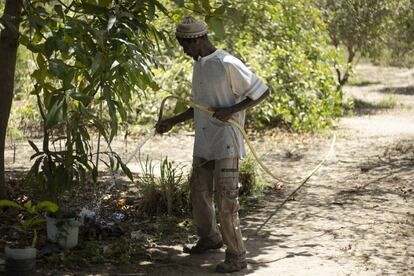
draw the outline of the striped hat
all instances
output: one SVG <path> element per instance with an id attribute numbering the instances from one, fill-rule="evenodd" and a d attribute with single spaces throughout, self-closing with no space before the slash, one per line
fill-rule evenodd
<path id="1" fill-rule="evenodd" d="M 193 16 L 189 15 L 188 15 L 183 18 L 183 19 L 181 23 L 177 25 L 176 29 L 176 33 L 175 33 L 177 38 L 195 38 L 203 36 L 207 34 L 207 24 L 202 21 L 197 21 Z"/>

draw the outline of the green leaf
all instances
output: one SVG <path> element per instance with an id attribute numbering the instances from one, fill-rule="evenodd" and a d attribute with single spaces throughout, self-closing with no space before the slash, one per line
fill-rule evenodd
<path id="1" fill-rule="evenodd" d="M 33 218 L 26 220 L 21 223 L 24 228 L 30 228 L 36 225 L 37 225 L 41 224 L 45 222 L 45 218 L 40 217 L 37 217 Z"/>
<path id="2" fill-rule="evenodd" d="M 91 102 L 93 98 L 90 96 L 86 95 L 83 93 L 78 92 L 74 92 L 70 94 L 70 97 L 76 100 L 82 102 L 86 107 Z"/>
<path id="3" fill-rule="evenodd" d="M 59 206 L 56 204 L 50 201 L 42 201 L 38 203 L 37 203 L 36 207 L 37 211 L 42 211 L 42 210 L 53 213 L 58 211 L 59 210 Z"/>
<path id="4" fill-rule="evenodd" d="M 71 68 L 67 70 L 67 74 L 65 76 L 63 80 L 63 89 L 66 90 L 73 88 L 72 81 L 75 75 L 76 71 L 73 69 Z"/>
<path id="5" fill-rule="evenodd" d="M 30 212 L 33 210 L 32 206 L 32 202 L 29 200 L 28 202 L 24 203 L 23 207 Z"/>
<path id="6" fill-rule="evenodd" d="M 40 152 L 38 148 L 34 143 L 33 141 L 29 140 L 28 141 L 30 145 L 35 151 L 37 153 L 39 153 Z"/>
<path id="7" fill-rule="evenodd" d="M 184 0 L 174 0 L 174 1 L 176 4 L 177 5 L 180 7 L 184 7 Z"/>
<path id="8" fill-rule="evenodd" d="M 57 47 L 56 38 L 57 37 L 52 36 L 48 38 L 47 39 L 44 45 L 44 54 L 49 58 L 53 53 Z"/>
<path id="9" fill-rule="evenodd" d="M 32 74 L 32 76 L 37 82 L 38 83 L 43 86 L 45 85 L 45 82 L 44 82 L 47 75 L 47 71 L 45 70 L 36 69 Z"/>
<path id="10" fill-rule="evenodd" d="M 98 2 L 100 6 L 107 7 L 108 7 L 112 4 L 112 0 L 99 0 L 99 2 Z"/>
<path id="11" fill-rule="evenodd" d="M 207 23 L 214 32 L 219 39 L 225 38 L 224 37 L 225 33 L 223 21 L 220 19 L 216 17 L 208 17 L 206 21 L 207 21 Z"/>
<path id="12" fill-rule="evenodd" d="M 226 6 L 225 5 L 221 5 L 220 7 L 215 10 L 213 14 L 215 15 L 219 15 L 220 16 L 224 14 L 226 10 Z"/>
<path id="13" fill-rule="evenodd" d="M 62 7 L 63 6 L 58 4 L 54 6 L 54 9 L 58 15 L 62 18 L 66 17 L 65 16 L 65 15 Z"/>
<path id="14" fill-rule="evenodd" d="M 106 137 L 107 139 L 107 133 L 105 125 L 99 120 L 97 119 L 93 119 L 93 124 L 102 136 Z"/>
<path id="15" fill-rule="evenodd" d="M 119 158 L 119 162 L 121 166 L 122 170 L 128 177 L 131 181 L 133 181 L 133 177 L 132 173 L 129 168 L 128 168 L 126 164 L 124 164 Z"/>
<path id="16" fill-rule="evenodd" d="M 60 79 L 63 80 L 65 79 L 68 73 L 69 69 L 68 65 L 64 64 L 63 61 L 59 60 L 49 60 L 49 68 L 53 75 L 54 75 Z"/>
<path id="17" fill-rule="evenodd" d="M 101 6 L 93 4 L 83 2 L 81 5 L 81 7 L 83 7 L 84 12 L 88 14 L 96 14 L 94 15 L 106 14 L 109 12 L 108 8 Z"/>
<path id="18" fill-rule="evenodd" d="M 97 71 L 100 66 L 102 59 L 102 53 L 98 52 L 99 53 L 96 53 L 93 59 L 91 69 L 92 74 L 93 74 Z"/>
<path id="19" fill-rule="evenodd" d="M 14 208 L 22 209 L 22 207 L 17 203 L 13 201 L 7 200 L 0 200 L 0 206 L 5 207 L 16 207 Z"/>
<path id="20" fill-rule="evenodd" d="M 41 70 L 43 70 L 47 69 L 47 64 L 45 59 L 41 53 L 40 52 L 37 56 L 36 60 L 38 65 Z"/>
<path id="21" fill-rule="evenodd" d="M 206 12 L 210 13 L 211 8 L 210 5 L 209 0 L 201 0 L 201 3 L 203 8 Z"/>
<path id="22" fill-rule="evenodd" d="M 240 23 L 241 21 L 241 15 L 239 11 L 237 9 L 228 7 L 227 9 L 227 13 L 230 18 L 232 18 L 233 21 L 235 21 L 235 23 Z"/>
<path id="23" fill-rule="evenodd" d="M 175 104 L 174 114 L 179 114 L 187 110 L 188 108 L 186 104 L 181 101 L 177 101 L 176 106 Z"/>
<path id="24" fill-rule="evenodd" d="M 52 107 L 49 111 L 46 116 L 46 120 L 45 125 L 46 129 L 50 129 L 51 128 L 60 122 L 63 121 L 64 117 L 64 99 L 62 96 L 62 98 L 55 101 Z"/>

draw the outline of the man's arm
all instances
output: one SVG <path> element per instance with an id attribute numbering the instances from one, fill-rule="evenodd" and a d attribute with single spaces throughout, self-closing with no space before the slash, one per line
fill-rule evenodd
<path id="1" fill-rule="evenodd" d="M 269 94 L 269 90 L 266 90 L 261 97 L 260 96 L 257 100 L 253 100 L 247 97 L 246 99 L 239 103 L 230 107 L 222 108 L 216 108 L 216 110 L 213 116 L 215 118 L 225 122 L 229 120 L 232 116 L 234 114 L 241 111 L 252 107 L 258 104 L 264 100 Z"/>
<path id="2" fill-rule="evenodd" d="M 194 118 L 194 111 L 192 107 L 191 107 L 184 112 L 177 115 L 168 119 L 163 120 L 157 123 L 155 127 L 157 133 L 161 134 L 167 132 L 172 129 L 173 126 L 180 123 Z"/>

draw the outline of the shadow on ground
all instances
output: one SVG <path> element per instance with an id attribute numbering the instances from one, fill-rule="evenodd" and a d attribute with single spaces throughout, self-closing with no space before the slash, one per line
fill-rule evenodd
<path id="1" fill-rule="evenodd" d="M 414 95 L 414 86 L 406 86 L 404 87 L 387 87 L 380 90 L 379 91 L 379 92 L 389 94 L 409 95 Z"/>

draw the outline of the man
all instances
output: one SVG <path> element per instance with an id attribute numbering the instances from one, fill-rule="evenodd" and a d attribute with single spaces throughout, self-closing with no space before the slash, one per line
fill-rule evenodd
<path id="1" fill-rule="evenodd" d="M 224 273 L 239 271 L 247 266 L 246 257 L 246 251 L 242 238 L 238 216 L 239 204 L 238 200 L 239 186 L 239 159 L 245 157 L 245 150 L 242 136 L 239 130 L 227 122 L 231 117 L 244 126 L 245 110 L 261 102 L 268 94 L 268 89 L 241 61 L 222 50 L 215 48 L 207 38 L 207 28 L 205 22 L 197 21 L 191 16 L 186 16 L 176 29 L 176 37 L 184 52 L 195 60 L 193 67 L 192 92 L 192 100 L 199 104 L 213 108 L 215 112 L 213 116 L 197 109 L 190 108 L 186 111 L 176 116 L 159 122 L 155 128 L 158 133 L 168 132 L 175 124 L 194 118 L 195 138 L 193 157 L 193 169 L 190 187 L 194 221 L 200 238 L 196 245 L 190 248 L 184 246 L 184 252 L 191 254 L 200 254 L 212 249 L 220 249 L 223 245 L 223 241 L 227 248 L 225 261 L 216 266 L 216 271 Z M 214 191 L 216 195 L 220 225 L 220 231 L 216 221 L 213 197 Z"/>

